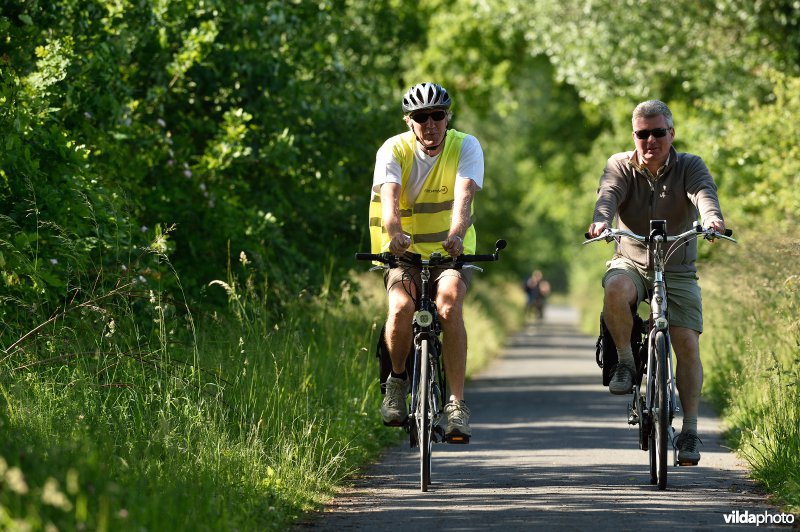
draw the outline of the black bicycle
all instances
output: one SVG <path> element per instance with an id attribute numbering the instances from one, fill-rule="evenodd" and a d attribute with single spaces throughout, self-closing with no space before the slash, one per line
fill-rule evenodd
<path id="1" fill-rule="evenodd" d="M 421 281 L 420 292 L 415 301 L 416 310 L 412 322 L 413 345 L 412 384 L 411 388 L 409 414 L 404 426 L 410 437 L 411 448 L 418 447 L 420 452 L 420 490 L 426 492 L 431 482 L 431 464 L 432 444 L 446 441 L 450 443 L 468 443 L 469 438 L 465 436 L 456 436 L 446 439 L 440 422 L 446 400 L 446 379 L 442 361 L 441 326 L 436 307 L 434 290 L 430 283 L 431 269 L 444 268 L 460 269 L 465 268 L 483 270 L 470 263 L 499 260 L 499 251 L 506 247 L 506 240 L 497 240 L 494 254 L 462 255 L 455 258 L 434 253 L 427 259 L 422 259 L 420 255 L 408 253 L 400 257 L 387 252 L 377 254 L 365 253 L 356 253 L 356 259 L 373 261 L 380 264 L 369 271 L 407 266 L 419 269 Z"/>
<path id="2" fill-rule="evenodd" d="M 650 293 L 650 319 L 642 324 L 642 320 L 634 318 L 634 328 L 639 324 L 639 332 L 635 328 L 632 337 L 637 338 L 644 334 L 644 340 L 637 355 L 637 370 L 634 377 L 633 397 L 628 409 L 628 424 L 639 425 L 640 449 L 649 451 L 651 484 L 657 484 L 659 489 L 665 489 L 667 481 L 667 446 L 669 441 L 673 448 L 673 465 L 694 465 L 678 463 L 675 431 L 671 424 L 677 411 L 676 386 L 672 362 L 667 303 L 667 288 L 664 272 L 668 259 L 677 249 L 694 239 L 701 237 L 710 240 L 721 238 L 735 242 L 729 229 L 723 234 L 710 229 L 703 229 L 696 221 L 692 229 L 678 235 L 667 236 L 665 220 L 650 220 L 650 235 L 639 235 L 625 230 L 607 229 L 596 238 L 591 238 L 587 232 L 585 244 L 598 241 L 616 242 L 623 237 L 632 239 L 645 244 L 652 259 L 654 280 Z M 640 386 L 646 374 L 645 394 L 641 395 Z"/>

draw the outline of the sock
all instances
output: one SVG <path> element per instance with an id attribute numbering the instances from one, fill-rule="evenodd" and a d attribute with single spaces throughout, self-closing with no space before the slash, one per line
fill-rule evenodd
<path id="1" fill-rule="evenodd" d="M 617 349 L 618 358 L 620 363 L 624 363 L 632 367 L 635 367 L 635 362 L 633 357 L 632 348 L 629 344 L 626 347 Z"/>
<path id="2" fill-rule="evenodd" d="M 401 374 L 398 374 L 393 371 L 395 370 L 391 370 L 390 375 L 391 377 L 403 380 L 407 380 L 408 376 L 407 371 L 405 371 Z"/>
<path id="3" fill-rule="evenodd" d="M 697 423 L 698 421 L 697 416 L 689 417 L 691 416 L 684 415 L 683 420 L 681 432 L 684 433 L 688 431 L 693 431 L 697 434 Z"/>

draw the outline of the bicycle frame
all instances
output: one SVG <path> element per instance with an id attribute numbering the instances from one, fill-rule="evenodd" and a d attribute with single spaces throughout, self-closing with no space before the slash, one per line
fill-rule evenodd
<path id="1" fill-rule="evenodd" d="M 439 424 L 446 401 L 446 380 L 442 362 L 442 346 L 440 335 L 442 331 L 433 294 L 431 279 L 431 267 L 482 269 L 468 262 L 499 260 L 499 251 L 507 246 L 505 240 L 497 240 L 494 254 L 484 255 L 463 255 L 456 258 L 444 257 L 434 252 L 427 261 L 418 256 L 397 257 L 389 253 L 372 254 L 366 253 L 356 253 L 356 260 L 371 260 L 381 264 L 370 269 L 386 269 L 403 264 L 420 268 L 420 289 L 412 324 L 412 329 L 414 352 L 409 415 L 404 426 L 409 434 L 411 447 L 420 447 L 420 489 L 425 493 L 430 483 L 432 443 L 445 442 L 445 432 Z M 461 440 L 451 439 L 451 443 L 468 443 L 468 439 L 460 436 Z"/>
<path id="2" fill-rule="evenodd" d="M 440 338 L 441 328 L 435 303 L 433 299 L 430 280 L 430 260 L 423 260 L 421 266 L 421 288 L 412 328 L 414 347 L 414 357 L 409 416 L 405 427 L 409 433 L 411 447 L 420 446 L 420 488 L 424 493 L 430 483 L 431 467 L 431 444 L 444 441 L 444 432 L 439 424 L 445 402 L 446 383 L 441 363 L 441 343 Z"/>

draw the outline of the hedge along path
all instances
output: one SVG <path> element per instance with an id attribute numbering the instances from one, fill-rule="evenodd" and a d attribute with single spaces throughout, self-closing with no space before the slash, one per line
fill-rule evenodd
<path id="1" fill-rule="evenodd" d="M 770 505 L 741 462 L 721 441 L 721 422 L 705 404 L 701 410 L 699 429 L 703 442 L 701 463 L 695 467 L 670 467 L 666 492 L 649 484 L 648 454 L 638 449 L 638 429 L 627 425 L 627 397 L 612 396 L 601 384 L 601 373 L 595 362 L 595 338 L 576 332 L 577 314 L 569 308 L 548 307 L 543 323 L 533 323 L 511 338 L 499 357 L 467 386 L 467 399 L 472 409 L 473 438 L 468 446 L 434 445 L 432 474 L 433 484 L 425 494 L 418 490 L 418 456 L 406 443 L 388 450 L 379 462 L 368 467 L 321 512 L 308 515 L 297 527 L 319 530 L 365 530 L 450 529 L 475 530 L 496 527 L 511 531 L 568 526 L 580 529 L 618 529 L 621 525 L 696 528 L 724 526 L 733 512 L 780 515 L 780 510 Z M 680 413 L 674 425 L 680 428 Z"/>

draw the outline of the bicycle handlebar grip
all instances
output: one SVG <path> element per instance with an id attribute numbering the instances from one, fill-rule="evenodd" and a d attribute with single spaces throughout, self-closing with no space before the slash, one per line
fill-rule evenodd
<path id="1" fill-rule="evenodd" d="M 355 259 L 358 260 L 375 260 L 376 256 L 370 253 L 362 252 L 357 252 L 355 255 Z"/>
<path id="2" fill-rule="evenodd" d="M 726 229 L 724 233 L 725 236 L 731 237 L 733 233 L 734 232 L 730 229 Z"/>
<path id="3" fill-rule="evenodd" d="M 591 239 L 590 233 L 589 232 L 585 232 L 584 235 L 586 240 Z"/>

